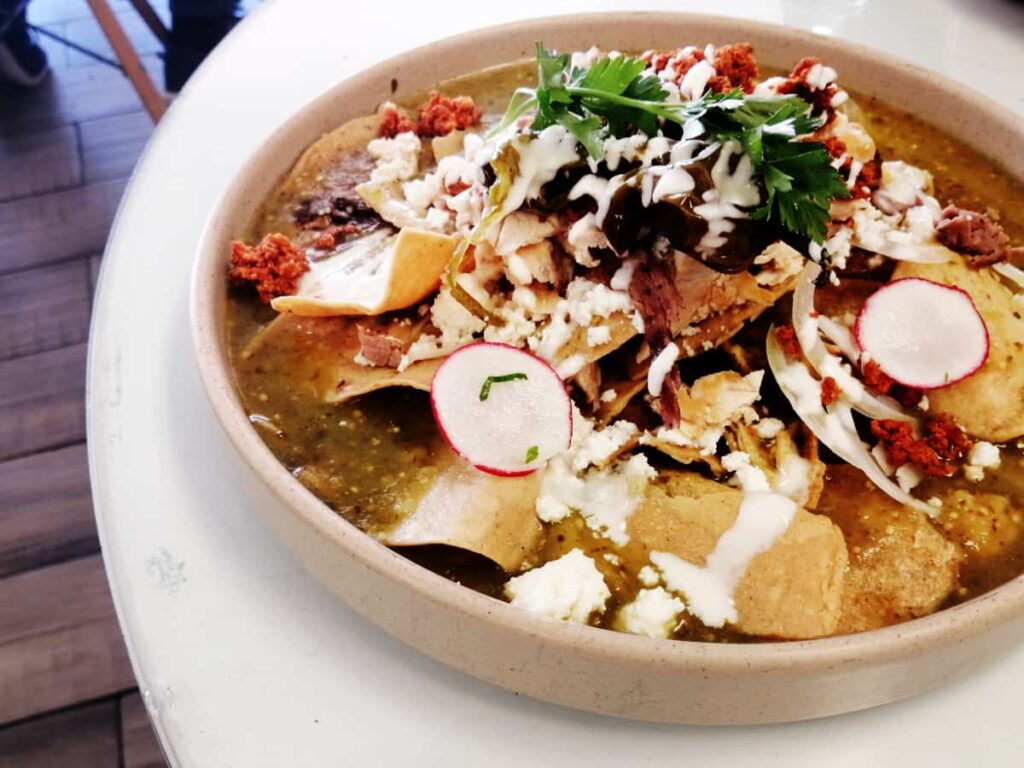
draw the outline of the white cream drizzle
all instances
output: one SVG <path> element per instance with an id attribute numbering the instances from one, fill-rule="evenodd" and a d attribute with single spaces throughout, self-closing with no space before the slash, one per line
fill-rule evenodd
<path id="1" fill-rule="evenodd" d="M 653 397 L 660 397 L 665 380 L 678 359 L 680 350 L 674 342 L 669 342 L 652 361 L 648 370 L 647 385 L 649 394 Z"/>
<path id="2" fill-rule="evenodd" d="M 755 556 L 769 549 L 788 528 L 798 511 L 798 505 L 786 495 L 768 490 L 763 472 L 748 465 L 745 470 L 737 473 L 745 489 L 735 522 L 720 538 L 701 567 L 668 552 L 651 552 L 650 560 L 661 572 L 664 583 L 672 591 L 684 596 L 689 611 L 709 627 L 720 627 L 727 623 L 736 623 L 739 618 L 733 595 Z"/>

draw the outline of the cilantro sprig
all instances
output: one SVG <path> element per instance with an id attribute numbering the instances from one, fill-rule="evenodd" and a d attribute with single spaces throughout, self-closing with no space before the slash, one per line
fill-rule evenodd
<path id="1" fill-rule="evenodd" d="M 531 128 L 536 131 L 559 124 L 574 135 L 592 157 L 600 158 L 605 138 L 626 136 L 638 131 L 653 137 L 658 132 L 659 122 L 685 123 L 699 119 L 707 141 L 736 141 L 751 161 L 765 193 L 764 203 L 751 213 L 754 219 L 778 224 L 796 235 L 821 243 L 828 232 L 830 199 L 848 197 L 850 193 L 822 143 L 805 139 L 822 125 L 821 119 L 810 115 L 810 104 L 796 96 L 749 96 L 738 90 L 717 94 L 709 92 L 693 103 L 668 102 L 668 93 L 657 76 L 644 74 L 647 64 L 640 59 L 626 56 L 603 57 L 588 68 L 571 67 L 569 54 L 551 51 L 536 43 L 538 85 L 534 88 L 517 89 L 495 134 L 531 112 L 535 112 Z"/>

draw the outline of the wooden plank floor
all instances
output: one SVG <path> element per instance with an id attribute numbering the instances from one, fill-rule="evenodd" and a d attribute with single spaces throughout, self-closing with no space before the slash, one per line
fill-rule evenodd
<path id="1" fill-rule="evenodd" d="M 0 558 L 0 768 L 46 766 L 152 768 L 165 765 L 128 663 L 103 570 L 91 504 L 84 436 L 84 372 L 87 334 L 96 275 L 110 224 L 130 173 L 153 128 L 128 82 L 119 72 L 44 38 L 54 75 L 40 88 L 26 92 L 0 83 Z M 31 0 L 29 20 L 104 54 L 112 55 L 84 0 Z M 161 85 L 160 46 L 125 0 L 110 0 L 128 34 Z M 151 2 L 166 21 L 167 0 Z"/>

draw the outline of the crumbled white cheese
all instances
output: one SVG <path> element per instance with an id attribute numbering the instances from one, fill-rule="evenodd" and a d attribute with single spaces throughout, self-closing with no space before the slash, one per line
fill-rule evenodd
<path id="1" fill-rule="evenodd" d="M 973 465 L 965 465 L 963 471 L 965 478 L 973 482 L 979 482 L 984 479 L 984 469 L 981 467 Z"/>
<path id="2" fill-rule="evenodd" d="M 596 613 L 603 613 L 611 593 L 594 561 L 578 549 L 574 549 L 564 556 L 509 580 L 505 585 L 504 592 L 512 605 L 549 618 L 585 623 Z"/>
<path id="3" fill-rule="evenodd" d="M 620 545 L 628 544 L 627 522 L 643 498 L 646 486 L 657 474 L 642 454 L 634 455 L 605 469 L 592 468 L 581 475 L 574 470 L 572 454 L 567 452 L 550 460 L 543 471 L 540 490 L 536 503 L 537 516 L 544 522 L 554 522 L 563 519 L 574 511 L 581 515 L 590 529 Z"/>
<path id="4" fill-rule="evenodd" d="M 780 420 L 772 417 L 762 419 L 753 426 L 754 433 L 763 439 L 768 440 L 774 439 L 785 427 L 784 423 Z"/>
<path id="5" fill-rule="evenodd" d="M 968 454 L 968 463 L 975 466 L 986 468 L 995 468 L 1000 466 L 1001 461 L 1000 450 L 996 445 L 986 441 L 978 441 L 973 445 Z"/>
<path id="6" fill-rule="evenodd" d="M 599 399 L 603 403 L 611 403 L 616 399 L 618 395 L 614 389 L 605 389 L 601 394 Z"/>
<path id="7" fill-rule="evenodd" d="M 679 616 L 686 609 L 683 601 L 672 595 L 660 586 L 652 589 L 641 589 L 634 601 L 622 607 L 616 618 L 616 628 L 629 633 L 655 638 L 668 638 L 679 624 Z"/>
<path id="8" fill-rule="evenodd" d="M 770 485 L 767 477 L 761 469 L 752 465 L 748 453 L 741 451 L 734 451 L 722 457 L 722 466 L 726 471 L 734 473 L 736 481 L 745 492 L 764 491 L 770 490 Z"/>
<path id="9" fill-rule="evenodd" d="M 919 484 L 924 478 L 922 471 L 914 465 L 908 463 L 901 466 L 895 470 L 895 478 L 901 490 L 908 493 Z"/>
<path id="10" fill-rule="evenodd" d="M 410 179 L 417 174 L 421 144 L 419 137 L 413 132 L 403 132 L 392 138 L 377 138 L 369 142 L 366 149 L 376 163 L 370 175 L 371 182 L 380 183 Z"/>
<path id="11" fill-rule="evenodd" d="M 589 347 L 596 347 L 608 343 L 611 339 L 611 329 L 607 326 L 592 326 L 587 329 L 587 342 Z"/>
<path id="12" fill-rule="evenodd" d="M 660 584 L 661 578 L 657 570 L 649 565 L 644 565 L 638 573 L 638 579 L 643 586 L 650 588 L 654 587 Z"/>
<path id="13" fill-rule="evenodd" d="M 571 465 L 574 471 L 581 472 L 591 466 L 602 466 L 619 453 L 631 441 L 639 435 L 639 429 L 636 424 L 625 420 L 618 420 L 600 430 L 594 430 L 585 436 L 573 453 Z"/>
<path id="14" fill-rule="evenodd" d="M 443 356 L 457 348 L 473 341 L 475 333 L 483 331 L 486 324 L 471 313 L 456 300 L 447 289 L 441 289 L 431 306 L 430 312 L 432 324 L 440 331 L 440 336 L 428 333 L 422 335 L 412 343 L 400 362 L 397 370 L 402 371 L 414 362 Z"/>

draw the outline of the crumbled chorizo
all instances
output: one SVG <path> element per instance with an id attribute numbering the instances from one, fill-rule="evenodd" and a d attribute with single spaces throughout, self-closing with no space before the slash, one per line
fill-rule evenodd
<path id="1" fill-rule="evenodd" d="M 267 234 L 256 246 L 249 246 L 240 241 L 232 242 L 231 264 L 228 274 L 232 281 L 239 284 L 251 284 L 257 291 L 262 302 L 268 303 L 277 296 L 295 294 L 299 278 L 310 269 L 305 253 L 282 234 Z"/>
<path id="2" fill-rule="evenodd" d="M 716 76 L 709 81 L 709 86 L 717 93 L 739 88 L 748 94 L 754 91 L 754 82 L 760 75 L 757 63 L 753 53 L 753 46 L 749 43 L 736 43 L 717 48 L 712 63 L 716 71 Z"/>
<path id="3" fill-rule="evenodd" d="M 748 94 L 754 90 L 754 81 L 759 75 L 759 70 L 753 54 L 753 46 L 748 43 L 736 43 L 717 48 L 710 62 L 717 73 L 708 80 L 708 88 L 715 93 L 721 93 L 740 88 Z M 669 79 L 678 85 L 693 66 L 706 59 L 705 51 L 691 46 L 673 51 L 647 51 L 641 57 L 657 74 L 670 70 Z"/>
<path id="4" fill-rule="evenodd" d="M 821 396 L 821 403 L 823 407 L 828 407 L 835 403 L 838 399 L 840 394 L 840 390 L 837 382 L 835 378 L 829 376 L 822 379 Z"/>
<path id="5" fill-rule="evenodd" d="M 791 359 L 799 359 L 802 354 L 801 348 L 793 326 L 789 325 L 785 325 L 777 328 L 777 339 L 785 355 Z"/>
<path id="6" fill-rule="evenodd" d="M 417 123 L 413 120 L 401 112 L 393 105 L 389 104 L 380 111 L 381 121 L 378 127 L 378 136 L 385 138 L 393 138 L 400 133 L 409 132 L 417 132 Z"/>
<path id="7" fill-rule="evenodd" d="M 922 390 L 906 386 L 898 383 L 882 371 L 879 365 L 873 361 L 867 361 L 862 367 L 861 372 L 865 385 L 872 391 L 878 394 L 891 396 L 906 407 L 912 407 L 918 405 L 923 398 L 924 394 Z"/>
<path id="8" fill-rule="evenodd" d="M 927 475 L 935 477 L 950 477 L 956 472 L 956 462 L 962 461 L 973 444 L 959 426 L 946 416 L 940 416 L 926 422 L 923 437 L 915 437 L 913 426 L 910 422 L 888 419 L 871 421 L 871 432 L 883 445 L 888 459 L 893 466 L 901 466 L 909 462 L 917 466 Z"/>
<path id="9" fill-rule="evenodd" d="M 417 108 L 418 119 L 414 120 L 401 112 L 393 105 L 389 104 L 380 110 L 381 120 L 378 130 L 378 135 L 389 139 L 402 132 L 413 132 L 424 137 L 444 136 L 456 130 L 464 130 L 480 123 L 482 112 L 475 104 L 472 98 L 467 96 L 459 96 L 452 98 L 443 96 L 437 91 L 431 91 L 427 101 Z"/>
<path id="10" fill-rule="evenodd" d="M 789 76 L 776 87 L 778 94 L 790 94 L 797 95 L 812 105 L 812 114 L 823 115 L 827 124 L 831 121 L 835 113 L 834 107 L 838 105 L 834 99 L 840 92 L 840 87 L 833 82 L 824 84 L 808 82 L 815 67 L 821 67 L 820 59 L 809 57 L 800 60 L 795 66 Z"/>
<path id="11" fill-rule="evenodd" d="M 421 136 L 443 136 L 455 130 L 464 130 L 480 123 L 482 113 L 470 96 L 459 96 L 452 98 L 445 97 L 436 91 L 431 91 L 427 102 L 418 108 L 419 121 L 418 132 Z"/>
<path id="12" fill-rule="evenodd" d="M 1024 248 L 1009 247 L 1009 238 L 1001 226 L 984 214 L 950 205 L 945 208 L 935 230 L 936 238 L 946 246 L 964 255 L 969 265 L 977 268 L 1007 260 L 1012 256 L 1024 255 Z"/>

